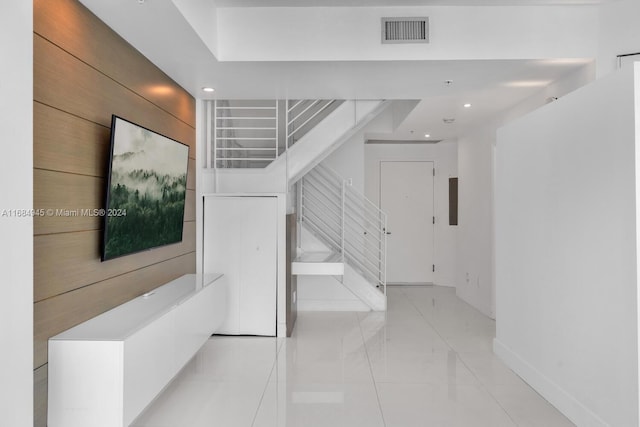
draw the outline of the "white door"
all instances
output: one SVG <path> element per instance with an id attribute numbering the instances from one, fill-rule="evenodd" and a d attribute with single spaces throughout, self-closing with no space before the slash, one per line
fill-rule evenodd
<path id="1" fill-rule="evenodd" d="M 380 166 L 380 208 L 387 213 L 387 283 L 411 283 L 416 284 L 433 283 L 434 222 L 434 162 L 418 161 L 381 161 Z"/>
<path id="2" fill-rule="evenodd" d="M 240 197 L 212 196 L 204 199 L 203 265 L 205 273 L 223 273 L 227 278 L 228 287 L 227 316 L 218 333 L 236 335 L 257 335 L 276 336 L 277 244 L 277 197 Z"/>

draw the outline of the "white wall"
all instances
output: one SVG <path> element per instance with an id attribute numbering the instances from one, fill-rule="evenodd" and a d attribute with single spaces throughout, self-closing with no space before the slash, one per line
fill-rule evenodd
<path id="1" fill-rule="evenodd" d="M 448 219 L 448 178 L 458 176 L 457 159 L 457 144 L 453 142 L 441 142 L 437 144 L 403 144 L 399 143 L 381 144 L 365 144 L 365 195 L 376 204 L 379 205 L 380 186 L 380 161 L 387 160 L 412 160 L 433 161 L 436 169 L 434 202 L 436 221 L 434 233 L 434 260 L 436 267 L 434 275 L 434 284 L 444 286 L 455 286 L 456 235 L 458 231 L 456 226 L 449 226 Z"/>
<path id="2" fill-rule="evenodd" d="M 595 57 L 597 41 L 597 8 L 593 6 L 543 6 L 509 7 L 500 6 L 462 7 L 438 7 L 337 7 L 333 8 L 311 7 L 220 8 L 218 12 L 219 42 L 219 59 L 223 61 L 376 60 L 455 59 L 502 59 L 584 57 Z M 428 16 L 430 20 L 430 44 L 381 44 L 381 16 Z"/>
<path id="3" fill-rule="evenodd" d="M 351 179 L 353 188 L 364 194 L 365 180 L 364 153 L 365 141 L 363 132 L 359 132 L 342 145 L 322 162 L 325 165 L 339 173 L 344 179 Z"/>
<path id="4" fill-rule="evenodd" d="M 616 55 L 623 54 L 640 52 L 640 27 L 638 18 L 640 15 L 640 3 L 636 0 L 620 0 L 613 2 L 604 4 L 600 7 L 599 16 L 598 49 L 597 62 L 598 60 L 597 75 L 601 77 L 616 69 L 617 65 Z"/>
<path id="5" fill-rule="evenodd" d="M 32 105 L 33 101 L 32 53 L 33 47 L 32 1 L 5 0 L 0 7 L 0 26 L 3 36 L 0 40 L 0 111 L 0 138 L 4 152 L 0 158 L 0 180 L 3 184 L 0 190 L 0 234 L 2 241 L 0 248 L 0 270 L 3 274 L 0 304 L 0 340 L 2 347 L 0 354 L 0 424 L 8 426 L 33 426 L 33 222 L 30 216 L 18 218 L 12 210 L 33 208 L 33 131 Z"/>
<path id="6" fill-rule="evenodd" d="M 489 317 L 495 318 L 495 291 L 493 246 L 493 173 L 494 169 L 493 152 L 498 128 L 548 103 L 551 98 L 560 98 L 592 81 L 595 76 L 595 63 L 587 65 L 542 89 L 532 96 L 502 112 L 490 122 L 467 130 L 464 136 L 458 139 L 458 161 L 460 213 L 457 240 L 457 254 L 455 280 L 457 295 Z"/>
<path id="7" fill-rule="evenodd" d="M 495 217 L 497 316 L 496 352 L 514 370 L 577 425 L 602 426 L 638 426 L 638 373 L 636 187 L 636 116 L 632 69 L 595 82 L 499 130 L 496 156 Z"/>
<path id="8" fill-rule="evenodd" d="M 493 266 L 493 147 L 496 137 L 495 127 L 476 129 L 473 133 L 458 139 L 459 209 L 456 278 L 455 282 L 457 295 L 489 317 L 495 318 Z"/>

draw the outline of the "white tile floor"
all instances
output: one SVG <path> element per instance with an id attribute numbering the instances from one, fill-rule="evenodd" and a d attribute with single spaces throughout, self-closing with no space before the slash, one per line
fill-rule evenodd
<path id="1" fill-rule="evenodd" d="M 495 330 L 494 322 L 457 298 L 453 289 L 438 287 L 389 287 L 388 313 L 299 313 L 294 336 L 288 339 L 245 337 L 213 337 L 176 379 L 136 422 L 134 427 L 350 427 L 529 426 L 552 427 L 573 425 L 493 355 L 491 348 Z"/>

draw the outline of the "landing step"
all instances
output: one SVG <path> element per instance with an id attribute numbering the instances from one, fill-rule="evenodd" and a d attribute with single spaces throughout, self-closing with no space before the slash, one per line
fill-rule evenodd
<path id="1" fill-rule="evenodd" d="M 340 255 L 332 252 L 307 252 L 296 258 L 292 263 L 292 274 L 297 275 L 344 275 L 344 263 L 343 263 Z"/>

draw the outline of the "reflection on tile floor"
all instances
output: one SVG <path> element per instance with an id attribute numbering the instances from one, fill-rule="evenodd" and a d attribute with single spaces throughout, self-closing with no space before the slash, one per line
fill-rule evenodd
<path id="1" fill-rule="evenodd" d="M 453 288 L 422 286 L 418 287 L 389 287 L 387 313 L 324 312 L 299 312 L 294 336 L 287 339 L 248 337 L 213 337 L 150 407 L 134 422 L 133 427 L 398 427 L 453 427 L 512 426 L 541 427 L 574 426 L 568 420 L 504 365 L 492 352 L 495 323 L 456 297 Z"/>

